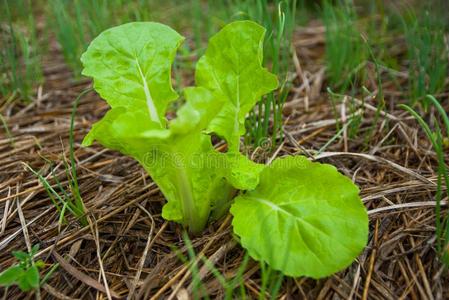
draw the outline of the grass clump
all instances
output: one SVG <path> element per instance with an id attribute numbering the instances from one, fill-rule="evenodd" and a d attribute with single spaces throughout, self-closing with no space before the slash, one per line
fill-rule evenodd
<path id="1" fill-rule="evenodd" d="M 58 0 L 54 0 L 49 3 L 54 17 L 52 27 L 55 28 L 56 37 L 61 48 L 64 59 L 73 72 L 75 77 L 79 77 L 81 73 L 81 65 L 79 61 L 79 58 L 87 46 L 87 42 L 85 38 L 84 31 L 82 24 L 82 18 L 80 8 L 79 1 L 74 1 L 75 11 L 75 17 L 72 17 L 68 8 L 68 4 L 64 1 Z"/>
<path id="2" fill-rule="evenodd" d="M 429 98 L 425 95 L 430 94 L 435 95 L 443 91 L 445 84 L 445 80 L 448 75 L 449 59 L 449 53 L 445 38 L 443 19 L 436 18 L 427 9 L 424 14 L 418 17 L 412 10 L 404 17 L 404 27 L 407 46 L 407 50 L 409 79 L 409 85 L 411 104 L 421 103 L 425 109 L 430 105 Z"/>
<path id="3" fill-rule="evenodd" d="M 0 95 L 13 99 L 18 95 L 22 100 L 30 101 L 33 93 L 32 88 L 42 82 L 41 57 L 37 37 L 37 32 L 31 3 L 21 5 L 17 7 L 13 6 L 14 10 L 18 10 L 18 12 L 10 10 L 10 5 L 8 1 L 4 0 L 3 6 L 4 10 L 3 14 L 5 15 L 7 22 L 4 27 L 0 28 L 1 35 L 0 40 L 2 47 L 0 50 Z M 26 15 L 23 25 L 14 21 L 19 12 Z"/>
<path id="4" fill-rule="evenodd" d="M 326 32 L 325 36 L 326 42 L 325 58 L 326 62 L 326 70 L 329 83 L 337 92 L 342 92 L 348 89 L 356 80 L 362 81 L 364 73 L 363 67 L 368 55 L 367 50 L 357 26 L 357 15 L 354 7 L 351 2 L 341 1 L 340 5 L 334 5 L 327 1 L 323 4 L 323 21 L 326 28 Z"/>

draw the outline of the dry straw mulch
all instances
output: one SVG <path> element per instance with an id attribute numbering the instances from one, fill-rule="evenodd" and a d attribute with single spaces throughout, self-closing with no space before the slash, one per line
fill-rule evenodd
<path id="1" fill-rule="evenodd" d="M 56 48 L 45 65 L 46 84 L 39 88 L 35 101 L 28 104 L 0 102 L 0 106 L 13 138 L 13 145 L 3 128 L 0 134 L 0 271 L 14 263 L 10 251 L 23 250 L 38 242 L 41 246 L 39 257 L 49 263 L 60 263 L 58 270 L 40 291 L 41 298 L 78 299 L 104 299 L 108 293 L 112 297 L 124 298 L 131 293 L 138 299 L 186 299 L 192 289 L 190 272 L 172 249 L 177 248 L 185 254 L 187 250 L 182 238 L 182 229 L 177 225 L 163 220 L 160 214 L 164 199 L 151 179 L 134 160 L 99 146 L 81 149 L 80 142 L 93 122 L 101 117 L 107 109 L 107 105 L 92 93 L 81 100 L 77 113 L 75 130 L 77 167 L 80 190 L 87 209 L 90 226 L 82 228 L 71 217 L 61 227 L 58 223 L 58 214 L 44 189 L 35 176 L 24 167 L 24 163 L 48 176 L 51 166 L 64 186 L 68 181 L 61 161 L 69 155 L 68 139 L 72 101 L 91 83 L 85 80 L 74 83 Z M 376 119 L 376 79 L 368 77 L 368 88 L 374 93 L 363 99 L 344 98 L 333 110 L 327 94 L 323 61 L 324 28 L 317 23 L 297 31 L 296 42 L 297 57 L 292 60 L 296 70 L 293 89 L 284 110 L 285 120 L 285 139 L 275 151 L 253 150 L 249 153 L 258 160 L 285 155 L 313 155 L 336 134 L 336 121 L 345 126 L 351 113 L 359 114 L 359 133 L 353 137 L 348 126 L 343 135 L 316 157 L 318 161 L 334 164 L 341 172 L 350 177 L 360 186 L 362 197 L 370 216 L 370 234 L 368 246 L 351 267 L 331 277 L 317 281 L 305 278 L 285 278 L 280 293 L 280 299 L 344 299 L 352 298 L 387 299 L 449 299 L 448 273 L 438 261 L 435 246 L 435 227 L 436 155 L 414 120 L 395 106 L 407 98 L 386 80 L 383 88 L 388 111 Z M 226 277 L 233 277 L 245 254 L 233 238 L 229 216 L 212 226 L 203 235 L 192 239 L 196 252 L 209 258 Z M 251 260 L 244 274 L 245 288 L 251 297 L 257 298 L 260 292 L 260 273 L 258 263 Z M 223 292 L 219 283 L 205 268 L 201 272 L 205 289 L 212 298 L 220 298 Z M 24 295 L 15 287 L 8 290 L 5 299 L 34 298 L 33 294 Z M 407 73 L 396 78 L 401 85 L 406 83 Z M 440 97 L 447 109 L 449 104 L 447 94 Z M 367 63 L 368 74 L 374 75 L 374 67 Z"/>

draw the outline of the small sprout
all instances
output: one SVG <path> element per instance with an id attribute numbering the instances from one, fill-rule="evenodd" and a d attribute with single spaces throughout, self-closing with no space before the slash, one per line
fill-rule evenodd
<path id="1" fill-rule="evenodd" d="M 40 280 L 39 269 L 42 269 L 46 264 L 41 260 L 34 262 L 33 259 L 34 255 L 38 252 L 39 248 L 39 244 L 37 244 L 32 247 L 30 254 L 22 251 L 13 251 L 12 254 L 19 262 L 19 263 L 10 267 L 1 273 L 0 274 L 0 286 L 8 287 L 13 285 L 17 285 L 24 293 L 33 289 L 37 289 L 40 285 Z"/>

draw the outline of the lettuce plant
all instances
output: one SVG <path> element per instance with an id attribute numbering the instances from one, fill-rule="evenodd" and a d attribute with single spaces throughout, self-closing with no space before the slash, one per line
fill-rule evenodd
<path id="1" fill-rule="evenodd" d="M 93 78 L 95 91 L 112 107 L 101 120 L 95 124 L 82 143 L 87 147 L 95 140 L 104 146 L 118 151 L 137 160 L 151 176 L 167 200 L 162 211 L 163 218 L 183 224 L 193 234 L 200 234 L 208 223 L 219 219 L 230 210 L 233 217 L 233 228 L 242 245 L 254 259 L 267 262 L 271 267 L 291 276 L 323 277 L 348 266 L 366 245 L 368 233 L 368 220 L 366 211 L 358 195 L 358 188 L 347 178 L 339 173 L 333 166 L 312 162 L 301 156 L 279 158 L 267 166 L 253 162 L 239 152 L 240 138 L 245 132 L 244 119 L 261 96 L 277 88 L 277 77 L 262 67 L 264 28 L 251 21 L 238 21 L 227 25 L 211 39 L 204 55 L 198 60 L 195 75 L 195 86 L 183 89 L 185 101 L 172 121 L 166 118 L 167 106 L 178 97 L 171 85 L 171 68 L 177 49 L 185 39 L 166 25 L 150 22 L 129 23 L 106 30 L 94 39 L 81 58 L 84 67 L 83 74 Z M 211 141 L 211 134 L 226 140 L 228 147 L 225 153 L 215 151 Z"/>

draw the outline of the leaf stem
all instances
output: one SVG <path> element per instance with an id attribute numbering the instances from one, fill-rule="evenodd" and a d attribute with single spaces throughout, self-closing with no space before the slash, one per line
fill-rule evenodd
<path id="1" fill-rule="evenodd" d="M 208 218 L 202 218 L 200 214 L 198 213 L 194 203 L 193 191 L 190 183 L 189 178 L 184 165 L 181 165 L 176 174 L 176 178 L 179 191 L 179 196 L 181 200 L 182 211 L 184 220 L 183 221 L 185 225 L 189 228 L 189 232 L 195 235 L 200 233 L 204 228 Z"/>

